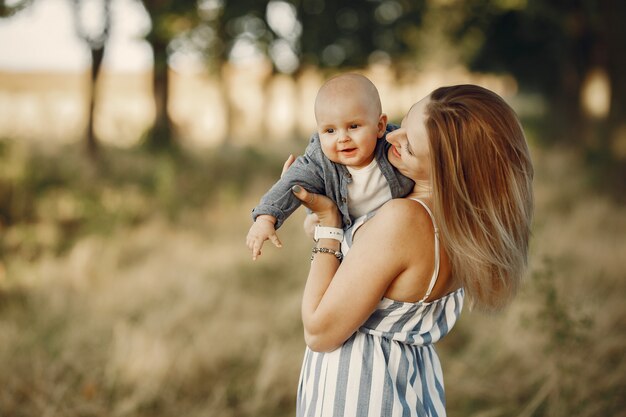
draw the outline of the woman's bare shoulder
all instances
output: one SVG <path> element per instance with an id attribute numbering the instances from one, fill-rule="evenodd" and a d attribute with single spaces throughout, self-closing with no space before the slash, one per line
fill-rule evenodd
<path id="1" fill-rule="evenodd" d="M 411 221 L 421 221 L 426 220 L 430 221 L 430 216 L 424 207 L 418 202 L 412 199 L 406 198 L 395 198 L 397 199 L 392 199 L 385 203 L 377 212 L 376 216 L 381 215 L 381 217 L 392 217 L 399 216 L 398 220 Z"/>
<path id="2" fill-rule="evenodd" d="M 424 231 L 433 230 L 432 222 L 428 213 L 424 207 L 416 201 L 406 198 L 397 198 L 386 202 L 378 211 L 372 220 L 375 220 L 380 226 L 385 228 L 390 235 L 412 235 L 408 231 L 422 232 Z"/>

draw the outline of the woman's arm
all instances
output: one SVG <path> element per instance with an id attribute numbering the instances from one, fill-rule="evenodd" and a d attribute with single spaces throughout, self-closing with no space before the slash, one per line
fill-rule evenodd
<path id="1" fill-rule="evenodd" d="M 407 200 L 392 200 L 384 205 L 372 219 L 362 226 L 348 256 L 341 263 L 331 254 L 319 253 L 314 255 L 303 296 L 302 305 L 302 316 L 306 343 L 313 351 L 329 351 L 338 347 L 346 340 L 364 323 L 374 310 L 393 280 L 411 265 L 416 244 L 415 236 L 420 236 L 419 223 L 415 221 L 416 211 Z M 327 227 L 324 211 L 329 209 L 319 207 L 325 196 L 315 196 L 316 204 L 305 203 L 311 194 L 302 191 L 295 194 L 320 217 L 320 222 Z M 320 239 L 317 245 L 335 250 L 339 249 L 339 242 L 329 239 Z"/>

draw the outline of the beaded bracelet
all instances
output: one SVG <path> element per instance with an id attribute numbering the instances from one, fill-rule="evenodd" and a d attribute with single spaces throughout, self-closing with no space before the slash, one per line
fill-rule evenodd
<path id="1" fill-rule="evenodd" d="M 311 256 L 310 260 L 313 261 L 315 253 L 326 253 L 334 255 L 340 262 L 343 258 L 343 254 L 339 251 L 336 251 L 328 248 L 322 247 L 313 247 Z"/>

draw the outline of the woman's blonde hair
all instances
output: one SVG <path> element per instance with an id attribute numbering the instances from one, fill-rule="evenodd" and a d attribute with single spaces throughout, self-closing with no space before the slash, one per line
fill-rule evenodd
<path id="1" fill-rule="evenodd" d="M 533 208 L 533 194 L 532 190 L 533 168 L 526 140 L 520 123 L 514 111 L 500 96 L 484 88 L 473 85 L 459 85 L 439 88 L 431 93 L 426 109 L 426 125 L 431 149 L 434 208 L 442 234 L 442 241 L 450 257 L 454 278 L 460 280 L 472 305 L 484 310 L 498 310 L 508 303 L 516 293 L 527 266 L 528 247 Z"/>

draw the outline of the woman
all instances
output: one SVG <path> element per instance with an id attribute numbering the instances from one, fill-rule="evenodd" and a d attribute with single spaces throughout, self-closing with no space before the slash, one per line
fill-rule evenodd
<path id="1" fill-rule="evenodd" d="M 478 86 L 460 85 L 437 89 L 410 109 L 399 128 L 386 136 L 391 145 L 388 156 L 393 166 L 416 183 L 412 193 L 405 198 L 388 201 L 372 218 L 359 220 L 345 236 L 343 248 L 338 240 L 322 237 L 317 240 L 302 300 L 302 316 L 307 347 L 301 373 L 297 407 L 297 416 L 445 416 L 445 401 L 441 368 L 433 344 L 450 330 L 459 316 L 465 295 L 477 309 L 498 310 L 511 300 L 525 271 L 533 203 L 532 192 L 533 170 L 525 137 L 515 113 L 497 94 Z M 312 194 L 296 186 L 293 193 L 317 215 L 321 227 L 341 228 L 341 217 L 334 203 L 324 196 Z"/>

